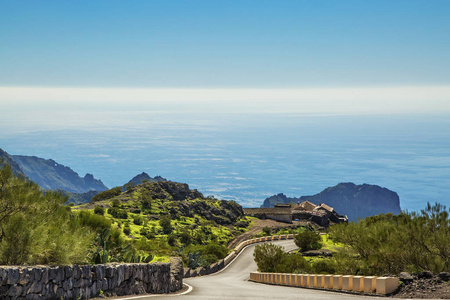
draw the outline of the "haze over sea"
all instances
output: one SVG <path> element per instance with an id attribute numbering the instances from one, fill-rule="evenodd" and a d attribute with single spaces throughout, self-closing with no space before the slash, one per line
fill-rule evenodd
<path id="1" fill-rule="evenodd" d="M 341 182 L 368 183 L 382 186 L 399 193 L 402 208 L 415 211 L 424 208 L 427 202 L 450 205 L 450 0 L 309 1 L 303 0 L 253 1 L 207 1 L 203 0 L 135 1 L 103 0 L 90 1 L 0 0 L 0 147 L 11 154 L 33 155 L 54 160 L 70 167 L 81 175 L 91 173 L 110 187 L 122 185 L 139 173 L 146 172 L 151 176 L 160 175 L 170 180 L 185 182 L 207 195 L 234 200 L 247 207 L 258 207 L 266 197 L 282 192 L 289 196 L 312 195 Z"/>
<path id="2" fill-rule="evenodd" d="M 12 107 L 0 122 L 0 146 L 10 154 L 31 155 L 51 159 L 70 167 L 82 176 L 86 173 L 91 173 L 111 188 L 125 183 L 138 173 L 146 172 L 151 176 L 160 175 L 170 180 L 188 183 L 191 188 L 196 188 L 206 195 L 213 195 L 221 199 L 233 199 L 245 207 L 258 207 L 266 197 L 282 192 L 289 196 L 310 195 L 341 182 L 347 182 L 376 184 L 399 193 L 402 208 L 410 211 L 423 209 L 427 202 L 438 202 L 449 206 L 450 182 L 450 119 L 447 114 L 331 115 L 280 113 L 196 112 L 195 106 L 189 111 L 159 107 L 156 111 L 148 108 L 141 110 L 136 106 L 125 110 L 84 108 L 75 110 L 62 108 L 25 110 Z"/>

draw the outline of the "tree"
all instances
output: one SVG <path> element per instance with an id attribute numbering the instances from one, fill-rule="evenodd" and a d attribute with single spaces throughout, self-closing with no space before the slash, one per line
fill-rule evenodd
<path id="1" fill-rule="evenodd" d="M 304 231 L 299 233 L 294 236 L 294 243 L 299 247 L 302 252 L 310 250 L 316 250 L 322 248 L 322 244 L 320 243 L 321 239 L 320 235 L 317 233 L 313 231 L 307 230 Z"/>
<path id="2" fill-rule="evenodd" d="M 68 198 L 59 193 L 48 191 L 42 192 L 38 185 L 21 176 L 13 175 L 10 165 L 4 164 L 0 169 L 0 264 L 58 264 L 81 263 L 86 262 L 88 246 L 94 236 L 89 229 L 83 227 L 71 212 L 69 207 L 63 206 Z"/>
<path id="3" fill-rule="evenodd" d="M 270 243 L 264 243 L 264 244 L 256 246 L 254 252 L 253 256 L 256 263 L 260 272 L 275 272 L 277 266 L 282 260 L 285 254 L 281 246 Z"/>
<path id="4" fill-rule="evenodd" d="M 167 234 L 168 234 L 172 231 L 171 220 L 169 216 L 170 215 L 165 215 L 160 217 L 159 223 L 162 228 L 164 233 Z"/>

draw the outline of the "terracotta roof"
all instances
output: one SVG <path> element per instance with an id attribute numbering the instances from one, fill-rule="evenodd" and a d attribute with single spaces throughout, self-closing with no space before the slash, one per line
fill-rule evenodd
<path id="1" fill-rule="evenodd" d="M 282 215 L 290 215 L 292 214 L 292 210 L 291 209 L 281 208 L 244 208 L 243 210 L 245 214 L 251 214 L 249 215 L 256 214 L 263 214 Z"/>
<path id="2" fill-rule="evenodd" d="M 320 204 L 320 205 L 315 208 L 315 210 L 322 208 L 330 212 L 333 212 L 334 210 L 335 209 L 323 203 Z"/>
<path id="3" fill-rule="evenodd" d="M 305 201 L 292 208 L 295 210 L 312 211 L 316 206 L 315 204 L 309 201 Z"/>

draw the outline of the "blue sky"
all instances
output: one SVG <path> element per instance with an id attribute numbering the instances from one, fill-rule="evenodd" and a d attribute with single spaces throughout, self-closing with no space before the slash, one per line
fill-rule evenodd
<path id="1" fill-rule="evenodd" d="M 0 0 L 0 86 L 97 87 L 184 88 L 286 88 L 384 86 L 446 86 L 450 84 L 450 0 L 419 1 L 298 1 L 105 1 L 8 1 Z"/>

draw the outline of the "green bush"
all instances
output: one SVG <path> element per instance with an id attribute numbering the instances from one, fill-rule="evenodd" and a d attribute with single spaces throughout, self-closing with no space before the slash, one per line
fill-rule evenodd
<path id="1" fill-rule="evenodd" d="M 110 199 L 121 194 L 122 191 L 120 187 L 116 187 L 102 192 L 101 192 L 93 197 L 91 198 L 91 202 L 95 202 L 105 200 Z"/>
<path id="2" fill-rule="evenodd" d="M 164 215 L 163 217 L 162 215 L 159 221 L 160 226 L 163 228 L 163 233 L 166 234 L 170 234 L 168 233 L 172 232 L 171 220 L 169 215 Z"/>
<path id="3" fill-rule="evenodd" d="M 102 215 L 103 216 L 105 211 L 103 207 L 97 206 L 94 208 L 94 213 L 100 215 Z"/>
<path id="4" fill-rule="evenodd" d="M 255 248 L 253 256 L 258 268 L 259 272 L 275 272 L 279 263 L 281 262 L 285 254 L 281 246 L 270 243 L 265 243 L 257 246 Z"/>
<path id="5" fill-rule="evenodd" d="M 346 259 L 354 265 L 358 266 L 356 272 L 374 275 L 380 275 L 388 273 L 395 274 L 407 270 L 417 272 L 427 270 L 436 273 L 450 271 L 450 228 L 449 211 L 444 206 L 436 203 L 433 207 L 428 203 L 426 208 L 419 213 L 414 212 L 410 213 L 404 212 L 398 215 L 388 214 L 382 214 L 361 220 L 357 223 L 351 223 L 347 225 L 335 225 L 330 228 L 330 234 L 335 241 L 350 245 L 354 255 L 347 255 Z"/>
<path id="6" fill-rule="evenodd" d="M 89 211 L 79 211 L 76 215 L 78 220 L 82 226 L 87 227 L 89 227 L 95 231 L 102 230 L 106 229 L 111 227 L 111 221 L 106 218 L 103 216 L 98 214 L 94 214 Z"/>
<path id="7" fill-rule="evenodd" d="M 226 246 L 215 243 L 209 243 L 209 244 L 201 248 L 201 250 L 200 250 L 202 255 L 212 255 L 216 257 L 215 261 L 222 259 L 226 257 L 228 253 L 228 249 Z"/>
<path id="8" fill-rule="evenodd" d="M 175 246 L 177 240 L 177 236 L 173 234 L 169 234 L 167 237 L 167 242 L 170 246 L 174 247 L 172 246 Z"/>
<path id="9" fill-rule="evenodd" d="M 143 219 L 139 216 L 135 216 L 133 219 L 133 223 L 136 225 L 142 225 L 143 221 Z"/>
<path id="10" fill-rule="evenodd" d="M 313 231 L 307 230 L 304 231 L 299 233 L 295 235 L 294 236 L 294 243 L 299 247 L 302 252 L 310 250 L 316 250 L 322 248 L 321 239 L 320 235 L 317 233 Z"/>
<path id="11" fill-rule="evenodd" d="M 91 229 L 83 226 L 78 218 L 74 217 L 69 207 L 64 205 L 68 198 L 59 193 L 50 191 L 43 193 L 38 185 L 23 177 L 14 175 L 10 166 L 0 160 L 0 231 L 1 235 L 0 244 L 0 264 L 7 265 L 60 264 L 87 263 L 89 246 L 93 239 L 93 234 Z"/>
<path id="12" fill-rule="evenodd" d="M 313 273 L 318 274 L 335 274 L 337 269 L 337 266 L 335 260 L 329 259 L 322 259 L 314 262 L 311 267 Z M 348 273 L 344 273 L 342 274 L 346 274 Z"/>
<path id="13" fill-rule="evenodd" d="M 311 268 L 310 269 L 310 265 L 301 254 L 292 254 L 284 253 L 283 257 L 282 258 L 276 266 L 275 268 L 275 272 L 286 273 L 309 273 Z"/>
<path id="14" fill-rule="evenodd" d="M 128 214 L 127 211 L 120 209 L 116 207 L 110 207 L 107 212 L 115 218 L 126 219 L 128 218 Z"/>
<path id="15" fill-rule="evenodd" d="M 270 227 L 266 226 L 262 228 L 262 230 L 265 235 L 267 236 L 271 235 L 272 230 L 271 229 Z"/>
<path id="16" fill-rule="evenodd" d="M 128 226 L 130 225 L 125 225 L 123 229 L 123 233 L 126 235 L 130 235 L 131 231 L 130 227 Z"/>
<path id="17" fill-rule="evenodd" d="M 181 232 L 179 236 L 180 242 L 186 246 L 192 243 L 192 238 L 188 230 L 185 230 Z"/>

